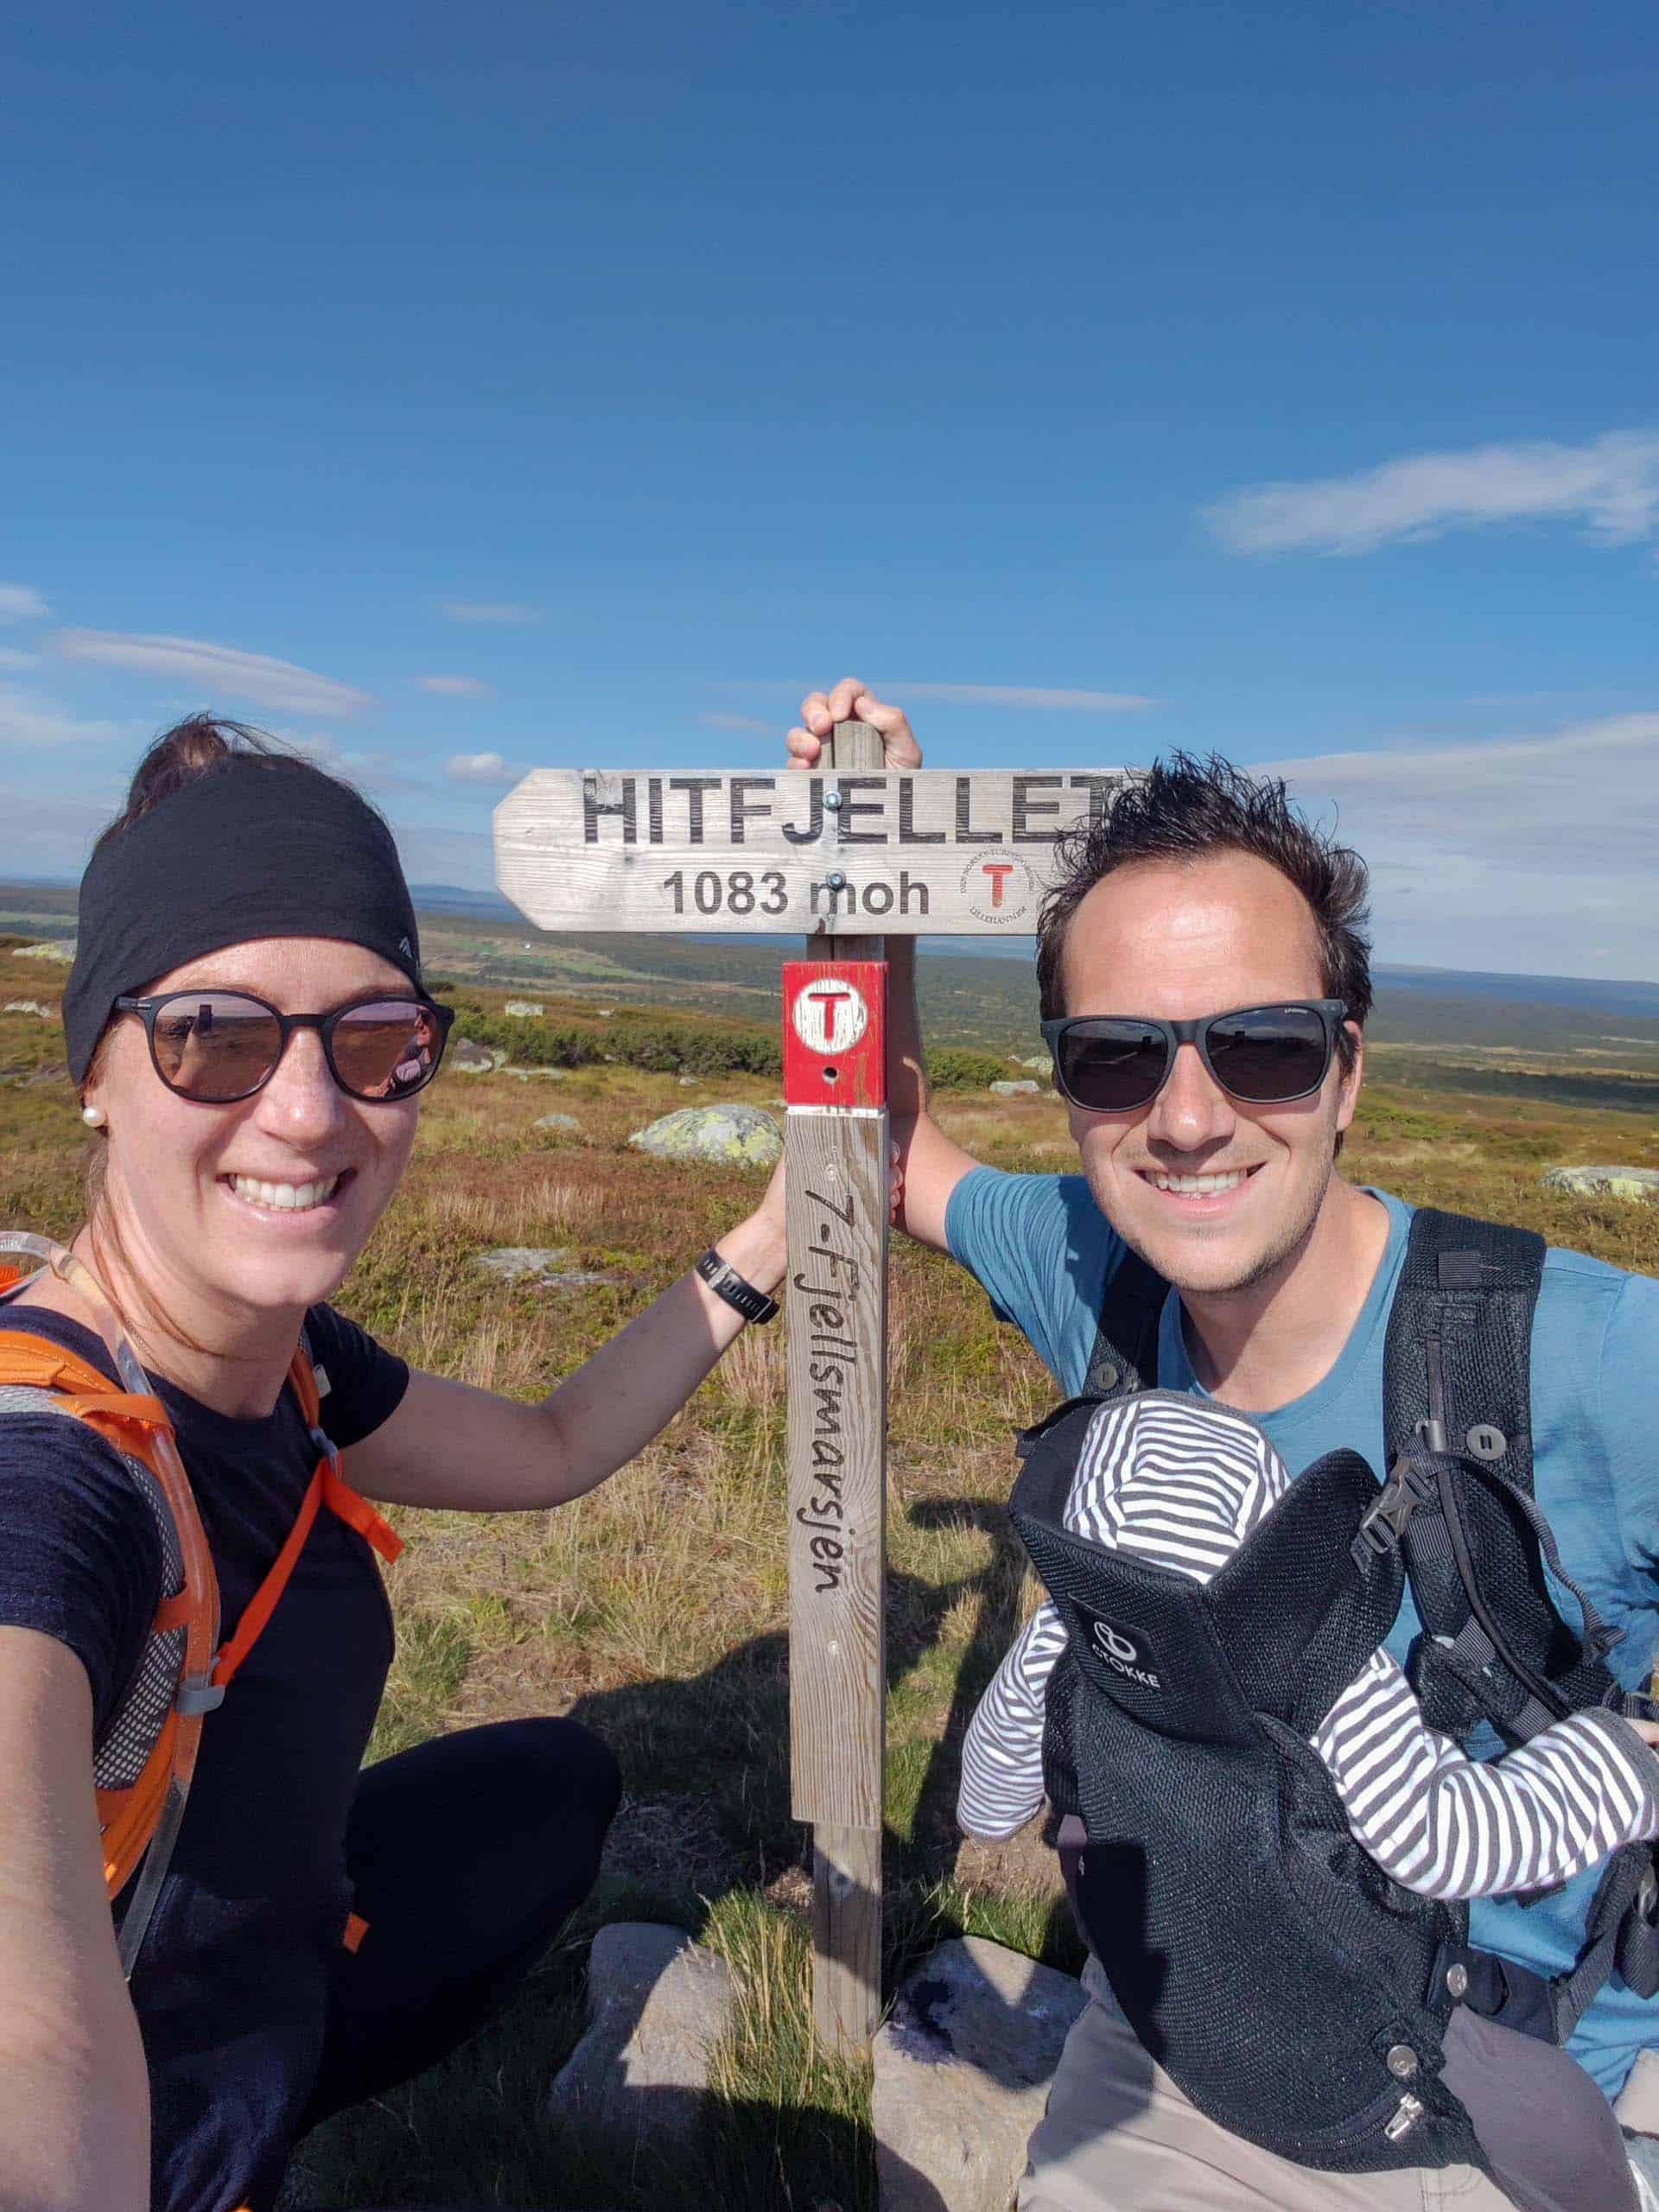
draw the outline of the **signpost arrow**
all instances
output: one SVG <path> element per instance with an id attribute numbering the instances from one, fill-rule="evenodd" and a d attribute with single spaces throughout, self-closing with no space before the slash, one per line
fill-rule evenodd
<path id="1" fill-rule="evenodd" d="M 887 1338 L 888 1137 L 885 1083 L 886 937 L 899 934 L 1029 934 L 1055 869 L 1054 841 L 1062 830 L 1103 810 L 1121 772 L 883 772 L 880 735 L 867 724 L 841 722 L 812 774 L 534 770 L 494 810 L 498 886 L 544 930 L 807 933 L 810 958 L 783 966 L 787 1203 L 788 1438 L 791 1806 L 814 1829 L 814 2024 L 832 2046 L 854 2052 L 868 2044 L 880 2019 L 885 1683 Z"/>

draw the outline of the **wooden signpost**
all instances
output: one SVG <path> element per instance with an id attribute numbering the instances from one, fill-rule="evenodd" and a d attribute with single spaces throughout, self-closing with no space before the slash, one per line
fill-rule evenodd
<path id="1" fill-rule="evenodd" d="M 814 1833 L 814 2022 L 821 2037 L 843 2051 L 867 2045 L 880 2021 L 885 1685 L 886 1474 L 888 1138 L 885 1081 L 886 937 L 897 934 L 1030 934 L 1053 869 L 1053 841 L 1061 830 L 1104 808 L 1117 772 L 881 772 L 881 741 L 866 724 L 839 723 L 816 773 L 532 771 L 494 812 L 499 887 L 539 927 L 554 930 L 805 933 L 810 958 L 783 966 L 788 1265 L 786 1279 L 791 1807 Z"/>

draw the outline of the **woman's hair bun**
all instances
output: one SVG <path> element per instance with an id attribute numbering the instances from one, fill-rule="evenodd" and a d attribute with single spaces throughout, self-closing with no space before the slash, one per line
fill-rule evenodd
<path id="1" fill-rule="evenodd" d="M 152 741 L 136 767 L 123 809 L 99 837 L 99 845 L 118 836 L 181 788 L 234 755 L 276 759 L 288 757 L 274 738 L 253 727 L 199 711 L 163 732 Z"/>

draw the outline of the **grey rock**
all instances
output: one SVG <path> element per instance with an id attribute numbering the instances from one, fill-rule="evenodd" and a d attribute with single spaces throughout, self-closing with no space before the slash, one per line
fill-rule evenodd
<path id="1" fill-rule="evenodd" d="M 1577 1167 L 1559 1167 L 1547 1171 L 1540 1179 L 1544 1188 L 1577 1196 L 1610 1196 L 1636 1201 L 1659 1199 L 1659 1170 L 1611 1166 L 1592 1166 Z"/>
<path id="2" fill-rule="evenodd" d="M 988 1087 L 992 1093 L 1003 1096 L 1014 1096 L 1037 1094 L 1040 1087 L 1034 1080 L 1028 1078 L 995 1080 Z"/>
<path id="3" fill-rule="evenodd" d="M 628 1143 L 657 1157 L 671 1160 L 709 1160 L 722 1165 L 772 1166 L 782 1153 L 782 1135 L 773 1117 L 762 1110 L 742 1103 L 678 1109 L 629 1136 Z"/>
<path id="4" fill-rule="evenodd" d="M 48 1006 L 31 999 L 17 999 L 5 1003 L 3 1011 L 6 1013 L 21 1013 L 33 1015 L 49 1021 L 59 1019 L 59 1009 L 54 1006 Z"/>
<path id="5" fill-rule="evenodd" d="M 576 1116 L 561 1113 L 552 1113 L 538 1118 L 532 1125 L 536 1129 L 564 1134 L 582 1134 L 582 1124 Z"/>
<path id="6" fill-rule="evenodd" d="M 1052 1065 L 1051 1056 L 1046 1052 L 1023 1058 L 1014 1055 L 1014 1064 L 1033 1071 L 1042 1076 L 1051 1075 Z"/>
<path id="7" fill-rule="evenodd" d="M 588 1965 L 588 2024 L 582 2039 L 550 2087 L 547 2113 L 554 2125 L 597 2137 L 633 2158 L 671 2158 L 694 2143 L 706 2115 L 709 2053 L 728 2024 L 734 1999 L 729 1968 L 680 1929 L 623 1922 L 602 1927 L 594 1940 Z"/>
<path id="8" fill-rule="evenodd" d="M 1027 2139 L 1041 2116 L 1066 2033 L 1088 2001 L 1077 1980 L 984 1939 L 969 1936 L 941 1945 L 905 1985 L 874 2045 L 873 2118 L 882 2212 L 1007 2212 L 1026 2164 Z"/>
<path id="9" fill-rule="evenodd" d="M 504 1048 L 485 1046 L 471 1039 L 461 1038 L 452 1046 L 447 1056 L 447 1065 L 461 1072 L 474 1074 L 493 1071 L 505 1065 L 509 1056 Z"/>
<path id="10" fill-rule="evenodd" d="M 678 1077 L 679 1087 L 696 1087 L 701 1079 L 693 1075 L 683 1074 Z"/>
<path id="11" fill-rule="evenodd" d="M 506 1282 L 527 1281 L 537 1288 L 567 1289 L 608 1281 L 613 1279 L 604 1272 L 566 1268 L 562 1264 L 569 1257 L 567 1248 L 499 1248 L 476 1256 L 474 1265 L 480 1270 Z"/>
<path id="12" fill-rule="evenodd" d="M 71 964 L 75 957 L 77 940 L 73 939 L 50 941 L 15 948 L 10 957 L 40 960 L 67 965 Z"/>
<path id="13" fill-rule="evenodd" d="M 508 1063 L 499 1071 L 520 1081 L 563 1081 L 568 1078 L 568 1070 L 549 1066 L 519 1066 Z"/>
<path id="14" fill-rule="evenodd" d="M 541 1016 L 545 1010 L 542 1003 L 515 1000 L 506 1001 L 504 1011 L 510 1017 L 529 1019 Z"/>

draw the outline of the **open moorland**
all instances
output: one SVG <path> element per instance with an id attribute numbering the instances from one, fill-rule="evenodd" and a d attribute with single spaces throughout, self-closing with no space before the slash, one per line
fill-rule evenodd
<path id="1" fill-rule="evenodd" d="M 305 2145 L 290 2186 L 296 2203 L 867 2209 L 874 2203 L 866 2078 L 815 2055 L 807 2033 L 804 1839 L 787 1810 L 783 1341 L 775 1329 L 749 1332 L 663 1438 L 595 1496 L 555 1515 L 405 1515 L 409 1548 L 390 1576 L 400 1650 L 372 1756 L 486 1718 L 569 1711 L 603 1734 L 622 1758 L 627 1790 L 599 1891 L 503 2022 L 434 2075 L 333 2123 Z M 533 1020 L 512 1020 L 476 975 L 461 979 L 459 1029 L 552 1073 L 443 1074 L 429 1095 L 408 1181 L 338 1302 L 412 1362 L 525 1397 L 541 1393 L 662 1288 L 759 1193 L 754 1173 L 664 1165 L 628 1147 L 628 1134 L 674 1107 L 733 1099 L 772 1107 L 778 1087 L 757 1003 L 693 1015 L 681 991 L 608 995 L 569 988 Z M 891 1356 L 887 1987 L 945 1934 L 976 1931 L 1068 1966 L 1077 1954 L 1038 1831 L 995 1848 L 963 1842 L 951 1821 L 961 1731 L 1032 1597 L 1002 1510 L 1014 1471 L 1008 1437 L 1052 1395 L 1036 1359 L 950 1262 L 900 1245 L 894 1251 Z M 539 2121 L 546 2083 L 580 2032 L 583 1961 L 595 1924 L 619 1916 L 681 1923 L 730 1959 L 741 1995 L 737 2026 L 721 2046 L 704 2147 L 669 2172 L 581 2167 Z M 1649 1114 L 1401 1081 L 1404 1061 L 1384 1055 L 1349 1147 L 1347 1171 L 1412 1198 L 1517 1221 L 1618 1264 L 1659 1274 L 1659 1205 L 1564 1198 L 1539 1188 L 1544 1167 L 1604 1160 L 1659 1168 L 1659 1127 Z M 17 953 L 0 939 L 0 1001 L 34 999 L 48 1011 L 0 1014 L 0 1216 L 61 1236 L 75 1223 L 84 1145 L 52 1013 L 65 970 Z M 957 1086 L 940 1093 L 943 1122 L 976 1156 L 1009 1170 L 1055 1171 L 1072 1157 L 1053 1096 L 990 1096 L 986 1070 L 1012 1076 L 1007 1040 L 969 1025 L 936 1032 Z M 603 1278 L 565 1291 L 504 1286 L 477 1270 L 480 1253 L 506 1244 L 565 1247 L 571 1268 Z M 577 1130 L 537 1129 L 550 1110 L 573 1117 Z"/>

